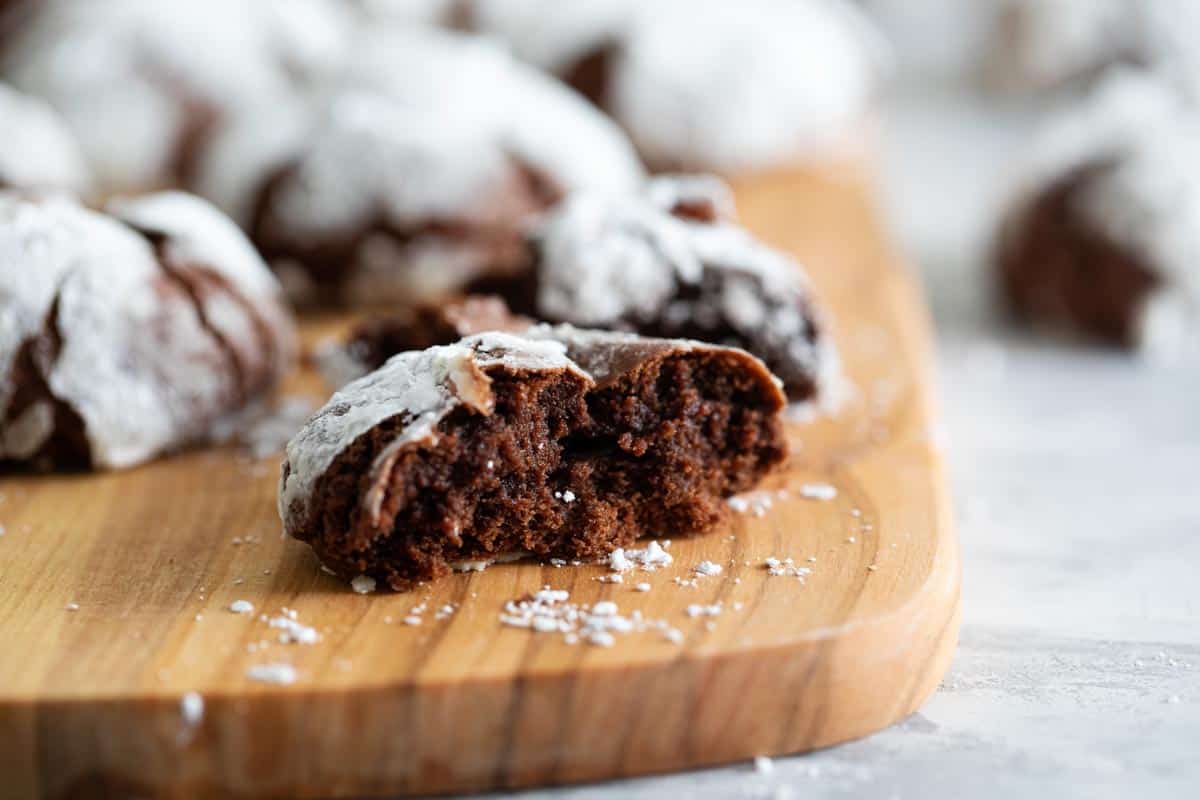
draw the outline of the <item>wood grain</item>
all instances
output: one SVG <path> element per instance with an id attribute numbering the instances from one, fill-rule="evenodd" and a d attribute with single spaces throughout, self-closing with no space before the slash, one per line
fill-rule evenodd
<path id="1" fill-rule="evenodd" d="M 0 478 L 0 746 L 0 797 L 156 796 L 339 797 L 458 791 L 604 779 L 808 750 L 869 734 L 914 711 L 936 686 L 955 650 L 960 567 L 937 440 L 927 318 L 913 282 L 886 245 L 859 176 L 793 172 L 749 178 L 736 188 L 743 220 L 767 240 L 800 254 L 837 318 L 836 335 L 855 390 L 838 416 L 791 427 L 794 458 L 767 486 L 787 492 L 764 516 L 734 514 L 730 527 L 700 538 L 673 541 L 674 567 L 637 577 L 654 585 L 648 594 L 593 580 L 603 569 L 516 564 L 452 578 L 408 595 L 357 595 L 321 571 L 305 546 L 281 539 L 274 505 L 277 457 L 254 462 L 231 450 L 193 452 L 120 474 Z M 568 589 L 577 603 L 607 598 L 674 624 L 687 636 L 680 646 L 640 633 L 604 649 L 499 626 L 501 604 L 545 585 Z M 317 645 L 282 645 L 256 612 L 277 613 L 284 606 L 322 633 Z M 290 687 L 253 682 L 245 674 L 253 664 L 294 663 L 300 676 Z M 769 556 L 817 559 L 807 581 L 768 575 L 761 562 Z M 454 616 L 409 628 L 399 622 L 416 602 L 459 604 Z M 704 558 L 726 565 L 725 573 L 687 589 L 671 582 Z M 688 604 L 722 601 L 726 609 L 711 628 L 683 613 Z M 802 498 L 796 489 L 809 480 L 833 483 L 839 495 L 826 503 Z M 204 696 L 204 718 L 188 727 L 181 714 L 180 697 L 192 690 Z M 240 598 L 256 605 L 254 617 L 232 614 L 227 607 Z M 310 339 L 329 327 L 329 320 L 309 325 Z"/>

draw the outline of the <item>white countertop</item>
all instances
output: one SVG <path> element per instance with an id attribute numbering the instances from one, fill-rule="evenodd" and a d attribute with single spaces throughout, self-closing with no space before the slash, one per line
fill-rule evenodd
<path id="1" fill-rule="evenodd" d="M 987 108 L 963 93 L 899 93 L 889 109 L 883 193 L 893 226 L 924 273 L 938 326 L 940 375 L 964 568 L 963 620 L 959 652 L 941 688 L 920 712 L 895 727 L 862 741 L 805 756 L 775 760 L 768 775 L 747 765 L 647 779 L 513 795 L 524 798 L 835 798 L 857 796 L 880 798 L 1200 798 L 1200 370 L 1155 366 L 1124 356 L 1013 334 L 988 311 L 980 254 L 1011 155 L 1027 137 L 1033 111 Z"/>

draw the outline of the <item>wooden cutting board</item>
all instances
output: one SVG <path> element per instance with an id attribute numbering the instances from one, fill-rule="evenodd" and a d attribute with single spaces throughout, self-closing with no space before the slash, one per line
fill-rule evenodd
<path id="1" fill-rule="evenodd" d="M 757 496 L 720 531 L 671 544 L 674 565 L 615 584 L 598 582 L 604 568 L 510 564 L 452 578 L 407 595 L 359 595 L 322 572 L 305 545 L 282 539 L 275 509 L 277 456 L 255 462 L 232 450 L 196 452 L 107 476 L 0 477 L 0 778 L 0 797 L 348 797 L 460 791 L 606 779 L 810 750 L 872 733 L 912 713 L 936 687 L 954 652 L 958 624 L 959 558 L 951 522 L 932 391 L 929 324 L 918 290 L 880 233 L 863 182 L 856 175 L 776 174 L 743 181 L 737 190 L 741 217 L 762 237 L 801 256 L 837 319 L 836 336 L 854 389 L 838 416 L 790 426 L 794 453 L 787 469 L 769 482 L 770 508 Z M 499 625 L 502 604 L 546 585 L 568 590 L 574 603 L 611 599 L 624 611 L 667 621 L 684 635 L 677 645 L 654 633 L 632 634 L 605 648 Z M 321 634 L 316 644 L 284 644 L 259 614 L 278 615 L 284 607 Z M 278 686 L 249 679 L 249 668 L 276 662 L 295 666 L 296 682 Z M 805 580 L 768 574 L 765 558 L 789 558 L 813 571 Z M 724 573 L 679 586 L 702 559 L 724 565 Z M 833 500 L 806 499 L 800 489 L 811 482 L 835 486 Z M 719 603 L 720 616 L 687 616 L 686 607 Z M 419 626 L 402 624 L 417 604 L 428 606 Z M 254 604 L 253 616 L 228 610 L 236 599 Z M 448 602 L 456 610 L 441 620 L 435 611 Z M 309 323 L 309 340 L 329 325 Z"/>

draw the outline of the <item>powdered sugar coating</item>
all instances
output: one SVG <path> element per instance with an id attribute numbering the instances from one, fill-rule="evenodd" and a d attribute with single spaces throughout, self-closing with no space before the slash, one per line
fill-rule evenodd
<path id="1" fill-rule="evenodd" d="M 45 102 L 22 94 L 0 82 L 0 129 L 4 134 L 0 149 L 0 187 L 61 191 L 79 194 L 86 191 L 90 182 L 89 173 L 78 145 L 60 117 Z"/>
<path id="2" fill-rule="evenodd" d="M 501 143 L 489 132 L 463 123 L 459 111 L 423 110 L 417 113 L 396 98 L 369 92 L 354 92 L 338 97 L 303 157 L 297 163 L 297 172 L 271 210 L 275 221 L 302 241 L 314 241 L 355 231 L 376 214 L 400 227 L 414 220 L 454 218 L 477 220 L 484 225 L 503 214 L 502 197 L 495 197 L 495 188 L 510 179 L 511 168 Z"/>
<path id="3" fill-rule="evenodd" d="M 588 56 L 608 50 L 605 107 L 625 128 L 649 163 L 677 168 L 734 171 L 765 167 L 793 158 L 825 155 L 843 144 L 868 111 L 886 55 L 882 41 L 859 11 L 844 0 L 672 0 L 638 1 L 476 0 L 470 21 L 480 30 L 506 39 L 519 57 L 562 75 Z"/>
<path id="4" fill-rule="evenodd" d="M 1049 125 L 1031 158 L 1009 213 L 1008 236 L 1040 190 L 1083 166 L 1112 162 L 1112 167 L 1087 185 L 1086 193 L 1077 198 L 1078 210 L 1109 238 L 1139 255 L 1145 267 L 1158 274 L 1161 282 L 1144 309 L 1135 337 L 1148 352 L 1172 356 L 1195 350 L 1200 341 L 1200 110 L 1174 87 L 1145 72 L 1118 72 L 1110 76 L 1080 105 L 1064 112 Z"/>
<path id="5" fill-rule="evenodd" d="M 451 64 L 459 61 L 463 76 L 454 85 L 459 94 L 450 99 L 467 107 L 476 106 L 500 143 L 556 183 L 562 191 L 569 192 L 585 188 L 615 191 L 629 189 L 645 177 L 635 151 L 619 128 L 558 81 L 513 59 L 509 54 L 485 41 L 443 36 L 432 40 L 423 52 L 430 62 L 425 68 L 435 72 L 452 69 Z M 412 93 L 407 88 L 400 95 L 406 98 Z"/>
<path id="6" fill-rule="evenodd" d="M 304 518 L 312 489 L 337 456 L 359 438 L 386 420 L 399 416 L 406 422 L 372 467 L 372 472 L 378 471 L 406 444 L 429 438 L 437 424 L 452 411 L 465 405 L 485 414 L 492 413 L 490 382 L 483 370 L 498 363 L 513 369 L 550 370 L 576 369 L 565 355 L 565 345 L 551 341 L 536 342 L 502 333 L 488 333 L 465 339 L 458 344 L 402 353 L 392 358 L 381 368 L 347 385 L 337 392 L 288 445 L 279 490 L 279 512 L 286 528 Z"/>
<path id="7" fill-rule="evenodd" d="M 138 230 L 155 232 L 164 236 L 167 249 L 179 262 L 204 264 L 219 272 L 234 285 L 250 296 L 277 298 L 282 289 L 245 236 L 233 222 L 209 202 L 190 194 L 169 191 L 127 199 L 115 199 L 107 205 L 107 212 Z"/>
<path id="8" fill-rule="evenodd" d="M 743 229 L 720 218 L 701 222 L 669 213 L 681 198 L 721 198 L 716 183 L 668 177 L 655 179 L 642 196 L 619 197 L 577 192 L 550 214 L 536 232 L 539 246 L 537 313 L 543 318 L 583 326 L 642 329 L 649 327 L 670 335 L 686 330 L 731 330 L 741 341 L 756 342 L 765 352 L 756 352 L 792 383 L 811 375 L 819 391 L 831 383 L 838 372 L 838 360 L 828 337 L 821 334 L 810 298 L 811 290 L 800 266 L 793 259 L 757 241 Z M 697 196 L 697 186 L 709 188 Z"/>
<path id="9" fill-rule="evenodd" d="M 645 195 L 651 204 L 664 211 L 675 212 L 681 209 L 686 210 L 703 209 L 715 220 L 733 221 L 737 217 L 733 192 L 725 181 L 713 175 L 703 174 L 679 174 L 675 175 L 661 175 L 648 182 L 645 188 Z"/>
<path id="10" fill-rule="evenodd" d="M 471 190 L 495 175 L 499 158 L 506 154 L 517 157 L 566 192 L 581 188 L 626 190 L 640 182 L 644 174 L 630 144 L 615 125 L 558 82 L 518 62 L 493 43 L 482 38 L 431 30 L 384 30 L 355 41 L 355 56 L 328 82 L 329 112 L 318 124 L 320 129 L 312 154 L 297 152 L 293 155 L 314 163 L 328 158 L 321 150 L 336 150 L 345 163 L 343 178 L 317 167 L 302 189 L 307 197 L 289 201 L 311 212 L 294 220 L 328 227 L 333 224 L 311 208 L 321 194 L 352 200 L 361 181 L 382 182 L 370 172 L 373 167 L 392 179 L 387 205 L 405 218 L 460 210 Z M 381 150 L 405 153 L 404 161 L 381 167 L 375 162 Z M 259 183 L 274 164 L 260 165 L 252 157 L 242 161 L 242 169 L 258 170 Z M 292 148 L 307 149 L 301 135 L 293 133 Z M 402 181 L 394 179 L 396 168 L 407 168 Z M 332 198 L 320 209 L 331 213 Z M 253 185 L 256 181 L 241 179 L 240 185 Z"/>
<path id="11" fill-rule="evenodd" d="M 216 419 L 237 409 L 239 389 L 223 346 L 209 330 L 221 322 L 201 319 L 189 292 L 165 271 L 147 237 L 118 220 L 60 199 L 32 200 L 0 193 L 0 418 L 7 416 L 15 387 L 12 371 L 15 358 L 27 341 L 39 340 L 33 352 L 51 398 L 69 407 L 81 420 L 94 467 L 126 467 L 203 436 Z M 163 247 L 219 239 L 224 231 L 208 216 L 215 213 L 198 199 L 169 196 L 125 203 L 122 212 L 131 218 L 156 218 L 168 229 Z M 0 444 L 0 458 L 27 458 L 54 432 L 48 397 L 23 416 L 16 437 L 9 428 Z M 272 280 L 260 260 L 256 263 L 259 276 L 246 278 L 247 265 L 212 258 L 204 265 L 236 285 L 254 286 Z M 55 330 L 57 353 L 47 338 L 47 325 Z M 258 297 L 264 307 L 277 298 Z"/>
<path id="12" fill-rule="evenodd" d="M 735 171 L 761 168 L 806 155 L 827 153 L 841 145 L 866 114 L 877 85 L 883 45 L 857 10 L 841 0 L 754 0 L 733 4 L 715 0 L 665 0 L 643 5 L 624 47 L 613 77 L 610 100 L 614 116 L 621 121 L 648 162 L 682 167 Z"/>
<path id="13" fill-rule="evenodd" d="M 474 29 L 501 38 L 510 45 L 519 58 L 551 72 L 560 72 L 604 46 L 622 41 L 634 19 L 640 0 L 488 0 L 470 0 L 470 22 Z"/>
<path id="14" fill-rule="evenodd" d="M 341 58 L 349 31 L 347 13 L 329 0 L 214 0 L 180 3 L 157 0 L 109 0 L 103 3 L 47 0 L 15 42 L 7 62 L 7 73 L 18 87 L 45 98 L 62 113 L 81 144 L 103 190 L 118 191 L 160 186 L 170 179 L 184 137 L 190 128 L 242 106 L 265 103 L 299 89 Z"/>
<path id="15" fill-rule="evenodd" d="M 221 332 L 231 348 L 244 343 L 240 357 L 249 365 L 266 358 L 270 363 L 258 367 L 279 377 L 293 358 L 296 348 L 292 320 L 282 304 L 282 287 L 237 225 L 210 203 L 195 196 L 179 192 L 164 192 L 137 198 L 110 202 L 107 209 L 113 216 L 142 232 L 163 237 L 163 257 L 173 265 L 191 265 L 216 273 L 233 292 L 207 292 L 200 298 L 207 323 Z M 266 342 L 261 342 L 256 326 L 267 328 Z M 257 311 L 252 317 L 244 311 L 247 302 Z"/>
<path id="16" fill-rule="evenodd" d="M 993 0 L 1000 14 L 989 53 L 991 77 L 1001 86 L 1046 88 L 1094 69 L 1132 50 L 1137 33 L 1135 25 L 1131 25 L 1136 3 L 1129 0 Z"/>
<path id="17" fill-rule="evenodd" d="M 486 248 L 504 235 L 517 242 L 524 222 L 558 194 L 586 187 L 610 191 L 630 190 L 644 177 L 629 141 L 613 123 L 556 81 L 522 64 L 488 40 L 445 32 L 385 29 L 358 40 L 354 56 L 326 85 L 327 109 L 315 119 L 291 111 L 264 143 L 259 120 L 233 121 L 215 137 L 200 180 L 205 192 L 246 224 L 268 179 L 283 168 L 286 172 L 260 207 L 256 236 L 268 254 L 274 249 L 263 242 L 283 242 L 282 251 L 305 250 L 331 241 L 355 243 L 344 267 L 343 293 L 349 301 L 392 299 L 409 303 L 457 288 L 491 263 Z M 419 231 L 433 222 L 467 230 L 463 237 L 436 234 L 405 239 L 387 232 Z"/>
<path id="18" fill-rule="evenodd" d="M 1200 24 L 1200 6 L 1190 0 L 998 0 L 999 18 L 988 55 L 990 76 L 1000 87 L 1043 91 L 1092 74 L 1112 64 L 1133 62 L 1151 66 L 1195 88 L 1200 77 L 1200 62 L 1195 55 L 1194 34 Z"/>
<path id="19" fill-rule="evenodd" d="M 390 24 L 446 24 L 452 21 L 452 16 L 460 0 L 349 0 L 353 5 L 365 18 L 369 24 L 385 23 Z"/>

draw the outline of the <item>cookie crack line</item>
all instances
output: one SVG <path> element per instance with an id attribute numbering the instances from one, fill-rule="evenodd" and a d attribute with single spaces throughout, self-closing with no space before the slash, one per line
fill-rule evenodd
<path id="1" fill-rule="evenodd" d="M 252 394 L 246 367 L 229 338 L 212 321 L 206 309 L 199 283 L 186 267 L 174 264 L 167 250 L 169 236 L 133 225 L 126 225 L 129 229 L 143 237 L 154 251 L 155 260 L 163 275 L 180 289 L 194 312 L 201 327 L 211 338 L 228 364 L 229 372 L 234 381 L 237 404 L 244 404 Z M 208 269 L 209 274 L 221 284 L 224 291 L 231 296 L 235 294 L 230 286 L 213 271 Z M 256 336 L 260 334 L 257 315 L 251 315 L 255 322 Z M 244 304 L 235 297 L 235 301 L 245 311 Z"/>
<path id="2" fill-rule="evenodd" d="M 91 455 L 84 431 L 85 427 L 79 414 L 71 404 L 56 395 L 50 385 L 50 374 L 61 353 L 63 340 L 58 318 L 64 286 L 74 273 L 73 269 L 63 275 L 56 288 L 38 331 L 21 342 L 10 370 L 9 383 L 20 386 L 23 382 L 14 380 L 20 370 L 24 370 L 32 384 L 25 387 L 26 395 L 20 389 L 8 399 L 3 420 L 5 429 L 41 403 L 48 403 L 52 410 L 52 422 L 44 437 L 28 455 L 17 455 L 23 460 L 30 457 L 36 461 L 61 449 L 64 460 L 86 467 L 90 463 Z M 5 445 L 5 452 L 0 452 L 0 464 L 11 455 L 6 452 L 9 443 L 0 438 L 0 444 Z"/>

